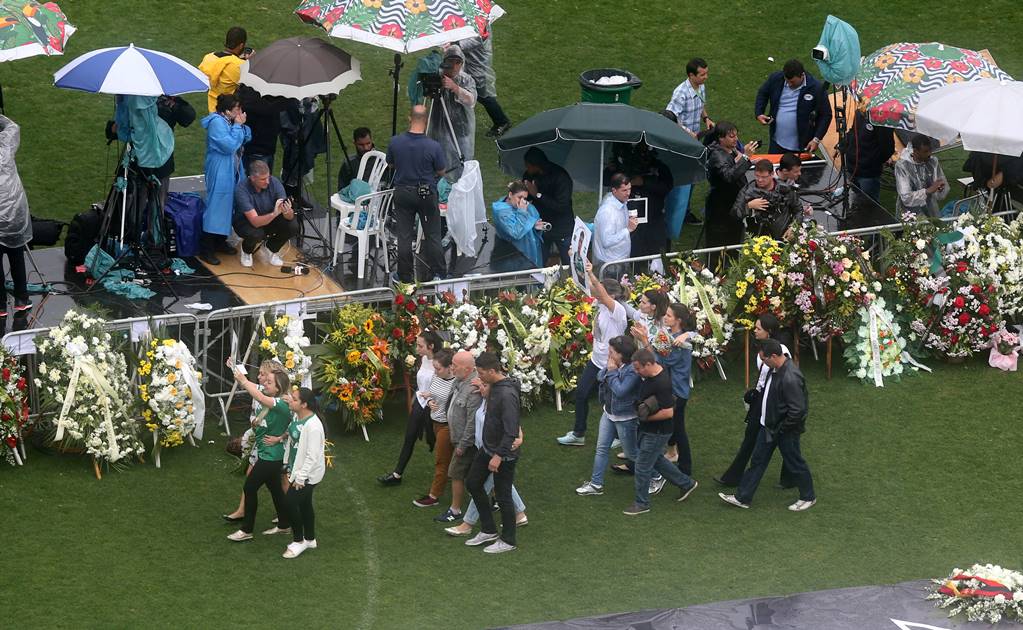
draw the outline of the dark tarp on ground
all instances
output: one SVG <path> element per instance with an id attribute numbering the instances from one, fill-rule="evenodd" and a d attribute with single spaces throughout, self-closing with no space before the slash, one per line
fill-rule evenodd
<path id="1" fill-rule="evenodd" d="M 519 630 L 575 630 L 588 629 L 615 630 L 624 629 L 647 630 L 926 630 L 973 628 L 992 628 L 989 624 L 967 623 L 962 616 L 951 619 L 931 601 L 924 600 L 929 581 L 921 580 L 893 585 L 859 587 L 794 594 L 788 596 L 729 601 L 677 609 L 652 610 L 578 619 L 561 622 L 546 622 L 513 627 Z M 1021 624 L 1003 621 L 995 626 L 998 630 L 1013 630 L 1023 628 Z"/>

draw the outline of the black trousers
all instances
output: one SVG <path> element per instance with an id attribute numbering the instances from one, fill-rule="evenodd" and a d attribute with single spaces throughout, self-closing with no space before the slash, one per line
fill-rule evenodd
<path id="1" fill-rule="evenodd" d="M 416 398 L 414 399 L 412 409 L 408 417 L 404 438 L 397 464 L 393 471 L 402 476 L 414 450 L 416 441 L 424 436 L 432 452 L 435 441 L 429 409 L 421 406 Z"/>
<path id="2" fill-rule="evenodd" d="M 516 512 L 512 496 L 512 489 L 517 461 L 502 461 L 497 472 L 491 473 L 488 466 L 492 456 L 483 449 L 479 449 L 473 462 L 466 480 L 466 486 L 476 506 L 480 507 L 479 514 L 482 533 L 497 533 L 493 510 L 487 509 L 489 498 L 484 489 L 484 485 L 488 476 L 493 474 L 495 495 L 501 512 L 502 526 L 501 539 L 512 546 L 516 545 Z"/>
<path id="3" fill-rule="evenodd" d="M 289 241 L 298 235 L 299 231 L 298 221 L 294 219 L 290 220 L 279 214 L 273 221 L 261 227 L 255 227 L 243 216 L 234 220 L 232 226 L 237 234 L 242 238 L 242 248 L 244 252 L 251 254 L 258 248 L 259 244 L 265 241 L 268 249 L 276 254 Z"/>
<path id="4" fill-rule="evenodd" d="M 17 301 L 28 301 L 27 280 L 25 258 L 25 247 L 11 248 L 0 246 L 0 311 L 5 310 L 7 297 L 3 257 L 6 256 L 11 270 L 12 281 L 14 286 L 14 296 Z"/>
<path id="5" fill-rule="evenodd" d="M 499 126 L 507 124 L 510 122 L 507 116 L 498 102 L 496 96 L 490 96 L 486 97 L 480 97 L 476 100 L 481 103 L 492 121 L 494 126 Z"/>
<path id="6" fill-rule="evenodd" d="M 292 526 L 293 542 L 300 543 L 304 540 L 315 541 L 314 509 L 312 499 L 316 484 L 307 484 L 299 490 L 292 486 L 288 491 L 286 496 L 289 513 L 289 520 Z"/>
<path id="7" fill-rule="evenodd" d="M 668 443 L 677 447 L 678 454 L 677 467 L 688 476 L 692 476 L 692 458 L 689 440 L 685 426 L 685 411 L 687 399 L 676 397 L 672 420 L 673 424 L 673 431 Z"/>
<path id="8" fill-rule="evenodd" d="M 282 462 L 258 459 L 246 479 L 243 490 L 245 499 L 245 510 L 241 530 L 247 533 L 253 532 L 258 505 L 258 491 L 261 486 L 266 486 L 270 493 L 278 518 L 278 528 L 285 529 L 289 527 L 287 507 L 285 501 L 285 494 L 282 487 Z"/>
<path id="9" fill-rule="evenodd" d="M 749 464 L 755 447 L 760 428 L 761 394 L 755 397 L 746 418 L 746 425 L 743 440 L 729 468 L 721 475 L 720 480 L 726 485 L 737 486 L 741 480 L 744 472 Z M 787 488 L 797 486 L 796 479 L 788 467 L 787 461 L 783 458 L 779 485 Z"/>
<path id="10" fill-rule="evenodd" d="M 427 281 L 436 275 L 443 275 L 445 268 L 441 247 L 441 222 L 436 191 L 423 199 L 419 194 L 416 186 L 397 186 L 394 193 L 393 202 L 395 212 L 398 247 L 397 273 L 402 282 L 414 282 L 413 250 L 416 236 L 416 220 L 417 216 L 422 226 L 424 239 L 422 257 L 428 269 Z"/>

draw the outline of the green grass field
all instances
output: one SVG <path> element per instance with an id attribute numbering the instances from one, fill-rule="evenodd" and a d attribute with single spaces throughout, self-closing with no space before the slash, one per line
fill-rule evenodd
<path id="1" fill-rule="evenodd" d="M 331 424 L 338 461 L 317 492 L 319 548 L 291 562 L 280 559 L 285 539 L 229 544 L 220 514 L 234 508 L 242 482 L 215 427 L 208 434 L 216 443 L 164 453 L 164 469 L 142 466 L 95 481 L 86 460 L 30 453 L 26 468 L 0 468 L 0 512 L 7 524 L 0 582 L 4 627 L 204 627 L 473 628 L 937 576 L 975 560 L 1020 568 L 1018 405 L 1022 377 L 990 369 L 980 359 L 874 389 L 841 376 L 826 382 L 819 362 L 803 361 L 811 390 L 811 417 L 803 448 L 815 475 L 820 504 L 804 515 L 786 511 L 795 494 L 774 489 L 775 462 L 748 513 L 719 502 L 711 477 L 726 467 L 742 435 L 741 369 L 732 356 L 726 383 L 710 373 L 697 383 L 688 411 L 699 490 L 686 504 L 675 504 L 667 489 L 650 514 L 634 519 L 620 514 L 631 499 L 631 479 L 610 477 L 603 497 L 580 498 L 572 490 L 589 475 L 593 449 L 558 447 L 553 438 L 571 427 L 571 414 L 545 405 L 524 417 L 526 437 L 518 482 L 531 518 L 516 552 L 492 558 L 447 537 L 431 519 L 440 509 L 416 509 L 410 501 L 427 490 L 433 462 L 423 447 L 416 452 L 402 487 L 382 489 L 373 478 L 393 466 L 405 421 L 400 403 L 389 406 L 384 422 L 370 428 L 371 442 Z M 710 61 L 709 108 L 714 119 L 733 119 L 753 137 L 765 137 L 752 118 L 752 99 L 761 80 L 791 55 L 806 59 L 829 10 L 858 28 L 865 54 L 892 41 L 935 41 L 990 50 L 1003 69 L 1023 77 L 1017 2 L 997 0 L 981 6 L 958 3 L 809 3 L 788 8 L 750 1 L 666 3 L 505 0 L 508 15 L 496 24 L 498 96 L 513 120 L 578 100 L 578 72 L 603 65 L 627 68 L 645 80 L 632 104 L 658 111 L 665 105 L 690 55 Z M 290 14 L 293 2 L 61 1 L 78 30 L 65 57 L 23 60 L 0 66 L 8 114 L 24 128 L 18 164 L 35 215 L 67 219 L 105 196 L 116 157 L 103 143 L 103 124 L 112 113 L 113 97 L 52 89 L 52 72 L 84 51 L 133 42 L 196 62 L 220 45 L 227 26 L 245 24 L 256 48 L 282 37 L 318 34 Z M 344 132 L 368 124 L 382 145 L 390 128 L 389 53 L 346 42 L 338 43 L 362 60 L 363 80 L 343 92 L 336 111 Z M 177 175 L 200 173 L 204 138 L 199 126 L 177 132 Z M 508 179 L 497 171 L 494 145 L 482 137 L 488 119 L 481 109 L 477 151 L 491 198 Z M 269 526 L 269 498 L 264 495 L 258 527 Z M 959 174 L 957 154 L 945 162 L 949 178 Z M 323 170 L 319 168 L 316 192 L 324 198 Z M 204 94 L 189 97 L 201 109 Z"/>

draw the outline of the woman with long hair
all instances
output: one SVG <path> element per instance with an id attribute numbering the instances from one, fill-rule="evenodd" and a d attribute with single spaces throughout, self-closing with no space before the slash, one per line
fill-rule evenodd
<path id="1" fill-rule="evenodd" d="M 710 187 L 705 201 L 705 222 L 706 246 L 711 247 L 742 243 L 743 233 L 743 224 L 732 214 L 732 208 L 739 193 L 746 184 L 746 174 L 752 164 L 746 153 L 754 151 L 758 146 L 756 142 L 747 143 L 744 151 L 739 142 L 739 132 L 735 125 L 726 121 L 719 121 L 706 137 L 704 143 L 708 143 L 707 164 L 708 183 Z M 718 255 L 711 255 L 709 265 L 713 270 L 717 265 Z"/>
<path id="2" fill-rule="evenodd" d="M 227 537 L 231 540 L 238 542 L 252 539 L 258 505 L 258 491 L 260 486 L 266 486 L 270 493 L 278 516 L 278 524 L 262 533 L 266 535 L 282 533 L 289 529 L 281 478 L 284 455 L 284 444 L 287 428 L 291 420 L 291 413 L 287 403 L 282 396 L 290 392 L 290 379 L 283 370 L 273 372 L 261 391 L 256 384 L 248 380 L 242 368 L 229 359 L 228 364 L 234 372 L 236 381 L 260 404 L 260 411 L 251 422 L 253 428 L 257 453 L 257 460 L 246 480 L 244 487 L 245 514 L 240 529 Z"/>
<path id="3" fill-rule="evenodd" d="M 283 558 L 295 558 L 306 550 L 316 548 L 315 523 L 312 499 L 313 491 L 323 478 L 325 470 L 325 434 L 323 425 L 317 415 L 318 403 L 312 390 L 302 387 L 284 397 L 294 417 L 286 430 L 288 436 L 284 462 L 288 470 L 289 489 L 286 496 L 293 536 L 293 541 L 284 552 Z"/>
<path id="4" fill-rule="evenodd" d="M 425 437 L 432 452 L 435 442 L 428 404 L 431 384 L 435 374 L 433 359 L 434 352 L 444 347 L 443 340 L 435 331 L 423 331 L 416 339 L 416 351 L 419 356 L 419 364 L 416 375 L 416 394 L 407 421 L 405 434 L 397 464 L 393 471 L 378 477 L 377 480 L 384 485 L 397 485 L 401 483 L 404 471 L 412 454 L 417 440 Z"/>
<path id="5" fill-rule="evenodd" d="M 713 478 L 718 484 L 728 487 L 737 487 L 752 455 L 761 425 L 763 391 L 770 372 L 771 368 L 763 362 L 757 352 L 758 379 L 755 386 L 744 394 L 744 401 L 748 407 L 745 419 L 746 427 L 743 440 L 729 468 L 722 475 Z M 757 319 L 754 326 L 754 337 L 758 343 L 771 338 L 780 342 L 784 356 L 791 358 L 790 351 L 779 338 L 784 336 L 779 320 L 773 313 L 763 313 Z M 779 486 L 785 488 L 795 487 L 796 483 L 787 467 L 783 461 Z"/>
<path id="6" fill-rule="evenodd" d="M 542 220 L 538 211 L 528 200 L 528 188 L 522 181 L 514 181 L 508 184 L 507 193 L 501 200 L 492 203 L 492 214 L 496 235 L 492 260 L 495 269 L 499 271 L 513 271 L 543 267 L 543 242 L 542 235 L 545 230 L 550 229 L 550 225 Z"/>

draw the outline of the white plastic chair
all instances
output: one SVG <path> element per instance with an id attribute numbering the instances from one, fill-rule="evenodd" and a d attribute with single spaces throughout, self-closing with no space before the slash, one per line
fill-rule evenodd
<path id="1" fill-rule="evenodd" d="M 386 160 L 386 154 L 377 150 L 371 150 L 362 156 L 356 178 L 368 182 L 371 194 L 379 191 L 383 175 L 387 167 Z M 343 216 L 354 208 L 356 204 L 342 200 L 339 191 L 332 195 L 330 201 L 331 207 Z M 370 172 L 366 173 L 370 159 L 377 158 Z"/>
<path id="2" fill-rule="evenodd" d="M 393 199 L 393 188 L 372 193 L 358 197 L 347 213 L 340 214 L 334 241 L 333 265 L 336 267 L 339 255 L 343 255 L 347 235 L 357 238 L 358 248 L 357 277 L 362 280 L 365 276 L 365 264 L 369 251 L 369 239 L 373 236 L 376 240 L 375 246 L 383 251 L 385 272 L 390 272 L 387 245 L 386 223 Z M 366 212 L 366 220 L 362 229 L 358 229 L 360 213 Z"/>

